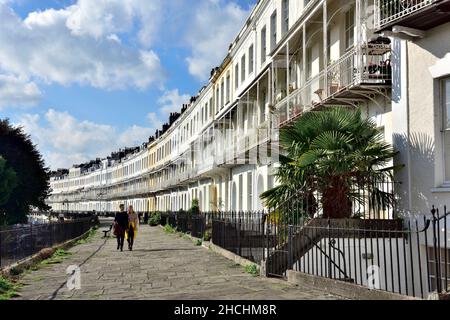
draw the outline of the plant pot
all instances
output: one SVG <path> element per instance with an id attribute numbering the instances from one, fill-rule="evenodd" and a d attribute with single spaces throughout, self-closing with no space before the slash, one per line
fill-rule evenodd
<path id="1" fill-rule="evenodd" d="M 330 86 L 330 94 L 334 94 L 340 90 L 340 88 L 339 84 L 335 83 L 332 83 Z"/>

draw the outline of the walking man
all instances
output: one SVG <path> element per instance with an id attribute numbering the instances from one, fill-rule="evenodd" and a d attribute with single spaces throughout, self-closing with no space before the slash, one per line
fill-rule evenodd
<path id="1" fill-rule="evenodd" d="M 128 215 L 126 211 L 125 212 L 125 208 L 124 204 L 120 204 L 121 205 L 119 207 L 120 211 L 116 213 L 115 217 L 114 230 L 114 234 L 117 238 L 117 250 L 119 250 L 123 251 L 124 240 L 125 236 L 125 231 L 127 230 L 128 226 Z"/>

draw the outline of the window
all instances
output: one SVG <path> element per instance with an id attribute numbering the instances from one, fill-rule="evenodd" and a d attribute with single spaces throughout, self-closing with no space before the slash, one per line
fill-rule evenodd
<path id="1" fill-rule="evenodd" d="M 263 63 L 266 61 L 267 51 L 267 36 L 266 27 L 264 26 L 261 31 L 261 63 Z"/>
<path id="2" fill-rule="evenodd" d="M 246 75 L 246 58 L 245 54 L 244 54 L 241 59 L 241 83 L 245 81 Z"/>
<path id="3" fill-rule="evenodd" d="M 221 108 L 223 107 L 225 103 L 224 98 L 224 92 L 225 94 L 224 85 L 224 79 L 222 79 L 221 86 Z"/>
<path id="4" fill-rule="evenodd" d="M 282 35 L 284 35 L 288 32 L 289 26 L 289 0 L 282 0 Z"/>
<path id="5" fill-rule="evenodd" d="M 239 86 L 239 66 L 240 65 L 236 64 L 235 69 L 235 88 L 236 90 Z"/>
<path id="6" fill-rule="evenodd" d="M 208 107 L 210 112 L 209 114 L 209 118 L 212 118 L 214 114 L 213 98 L 211 96 L 209 103 L 209 107 Z"/>
<path id="7" fill-rule="evenodd" d="M 347 49 L 353 46 L 354 44 L 354 36 L 355 18 L 355 14 L 354 7 L 353 7 L 346 12 L 345 17 L 345 44 Z"/>
<path id="8" fill-rule="evenodd" d="M 217 86 L 216 91 L 216 112 L 219 112 L 220 100 L 220 93 L 219 86 Z"/>
<path id="9" fill-rule="evenodd" d="M 445 170 L 445 181 L 450 182 L 450 78 L 442 79 L 442 88 L 443 120 L 443 132 L 444 150 L 444 154 L 445 162 L 444 160 Z"/>
<path id="10" fill-rule="evenodd" d="M 307 68 L 306 72 L 307 80 L 308 80 L 311 78 L 312 74 L 312 50 L 310 47 L 306 49 L 306 68 Z"/>
<path id="11" fill-rule="evenodd" d="M 252 210 L 253 198 L 253 177 L 252 172 L 248 172 L 247 175 L 247 196 L 248 194 L 247 203 L 247 210 L 250 211 Z"/>
<path id="12" fill-rule="evenodd" d="M 270 42 L 271 47 L 270 49 L 271 51 L 274 50 L 276 44 L 277 38 L 277 28 L 276 30 L 277 24 L 277 13 L 275 9 L 275 11 L 271 17 L 271 44 Z"/>
<path id="13" fill-rule="evenodd" d="M 254 45 L 252 44 L 249 49 L 249 74 L 252 74 L 254 71 Z"/>
<path id="14" fill-rule="evenodd" d="M 239 175 L 238 184 L 238 210 L 243 210 L 243 175 Z"/>
<path id="15" fill-rule="evenodd" d="M 327 31 L 327 60 L 328 62 L 326 63 L 330 64 L 331 62 L 331 32 L 329 28 Z"/>
<path id="16" fill-rule="evenodd" d="M 230 101 L 230 94 L 231 90 L 230 86 L 231 84 L 230 73 L 228 73 L 226 79 L 226 103 L 228 104 Z"/>

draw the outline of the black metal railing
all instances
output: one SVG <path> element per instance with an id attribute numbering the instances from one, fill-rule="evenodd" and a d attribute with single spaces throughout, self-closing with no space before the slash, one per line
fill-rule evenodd
<path id="1" fill-rule="evenodd" d="M 96 219 L 89 217 L 72 221 L 34 225 L 32 224 L 24 226 L 5 228 L 0 231 L 0 267 L 2 268 L 13 264 L 23 259 L 33 255 L 46 248 L 52 247 L 78 237 L 86 232 L 95 225 Z"/>
<path id="2" fill-rule="evenodd" d="M 181 211 L 177 212 L 165 212 L 161 213 L 161 226 L 169 225 L 173 228 L 180 232 L 189 234 L 194 237 L 198 238 L 203 239 L 205 235 L 211 228 L 211 222 L 210 213 L 203 213 L 193 214 L 186 212 Z"/>
<path id="3" fill-rule="evenodd" d="M 439 215 L 439 210 L 433 208 L 432 215 L 423 215 L 407 217 L 400 219 L 324 219 L 316 218 L 305 221 L 300 225 L 274 223 L 268 218 L 267 234 L 276 240 L 267 242 L 267 258 L 265 262 L 268 275 L 284 277 L 289 269 L 316 276 L 349 282 L 375 289 L 411 296 L 424 298 L 433 292 L 449 292 L 450 253 L 448 247 L 450 237 L 447 231 L 448 226 L 447 219 L 449 214 L 444 206 L 444 213 Z"/>
<path id="4" fill-rule="evenodd" d="M 263 259 L 266 237 L 264 232 L 265 228 L 265 220 L 267 215 L 264 211 L 252 212 L 221 212 L 212 216 L 212 242 L 216 245 L 258 264 L 260 264 Z"/>

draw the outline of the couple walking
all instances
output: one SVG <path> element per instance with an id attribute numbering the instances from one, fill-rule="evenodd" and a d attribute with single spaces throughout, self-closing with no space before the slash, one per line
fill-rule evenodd
<path id="1" fill-rule="evenodd" d="M 114 223 L 114 234 L 117 238 L 117 249 L 123 251 L 124 239 L 127 239 L 128 245 L 128 250 L 132 251 L 135 238 L 136 238 L 139 224 L 139 219 L 138 215 L 133 211 L 133 206 L 129 205 L 128 212 L 125 212 L 124 208 L 125 208 L 124 204 L 119 204 L 120 211 L 116 213 Z"/>

